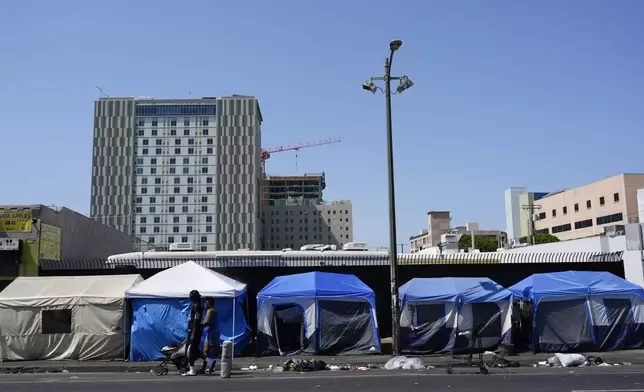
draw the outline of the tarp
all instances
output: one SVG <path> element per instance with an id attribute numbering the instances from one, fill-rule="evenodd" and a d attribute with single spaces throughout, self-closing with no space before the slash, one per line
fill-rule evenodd
<path id="1" fill-rule="evenodd" d="M 305 353 L 334 355 L 343 354 L 380 353 L 381 349 L 375 310 L 375 296 L 374 291 L 353 275 L 317 272 L 306 273 L 277 277 L 258 293 L 258 329 L 257 346 L 259 355 Z"/>
<path id="2" fill-rule="evenodd" d="M 399 288 L 399 295 L 401 306 L 401 347 L 403 352 L 413 354 L 427 354 L 446 351 L 463 352 L 479 352 L 496 348 L 499 344 L 511 342 L 512 293 L 495 282 L 487 278 L 414 278 Z"/>
<path id="3" fill-rule="evenodd" d="M 101 276 L 55 277 L 18 277 L 0 293 L 0 360 L 40 360 L 47 359 L 56 360 L 75 359 L 82 360 L 123 358 L 126 343 L 128 339 L 129 327 L 125 323 L 125 291 L 143 280 L 140 275 L 105 275 Z"/>
<path id="4" fill-rule="evenodd" d="M 591 351 L 644 348 L 644 314 L 641 309 L 644 305 L 644 288 L 606 272 L 578 271 L 566 271 L 553 273 L 535 274 L 509 288 L 517 297 L 522 299 L 522 329 L 530 347 L 536 352 L 560 352 Z"/>
<path id="5" fill-rule="evenodd" d="M 509 290 L 519 297 L 533 300 L 538 303 L 542 297 L 576 297 L 583 295 L 636 295 L 644 297 L 644 289 L 640 286 L 625 280 L 609 272 L 577 271 L 568 271 L 564 272 L 559 272 L 538 274 L 534 274 L 529 277 L 510 287 Z"/>
<path id="6" fill-rule="evenodd" d="M 197 289 L 203 297 L 215 297 L 215 307 L 217 316 L 216 325 L 220 332 L 220 341 L 232 340 L 235 346 L 235 353 L 240 354 L 248 344 L 250 334 L 242 307 L 246 294 L 246 285 L 190 261 L 178 266 L 161 271 L 126 293 L 131 302 L 133 315 L 130 354 L 130 361 L 149 361 L 163 359 L 161 348 L 174 342 L 182 342 L 186 337 L 190 310 L 189 291 Z"/>
<path id="7" fill-rule="evenodd" d="M 162 271 L 156 274 L 139 285 L 127 291 L 126 298 L 187 298 L 191 290 L 198 290 L 203 297 L 230 298 L 234 298 L 245 293 L 247 288 L 246 284 L 238 282 L 230 278 L 209 269 L 201 266 L 191 261 L 182 264 Z"/>
<path id="8" fill-rule="evenodd" d="M 419 301 L 427 300 L 438 301 L 455 301 L 463 303 L 476 302 L 494 302 L 508 300 L 513 294 L 489 278 L 455 278 L 449 277 L 447 278 L 414 278 L 399 288 L 399 296 L 402 303 L 412 300 Z"/>

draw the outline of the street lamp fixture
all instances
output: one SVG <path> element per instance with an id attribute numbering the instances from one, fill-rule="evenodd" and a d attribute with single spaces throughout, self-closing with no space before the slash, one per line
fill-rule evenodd
<path id="1" fill-rule="evenodd" d="M 385 73 L 384 77 L 372 77 L 363 84 L 362 88 L 375 94 L 379 87 L 372 81 L 385 81 L 385 86 L 387 135 L 388 186 L 389 200 L 389 226 L 390 244 L 389 248 L 390 260 L 390 286 L 392 321 L 392 336 L 393 344 L 392 351 L 395 356 L 400 354 L 400 341 L 399 336 L 400 314 L 398 291 L 398 268 L 397 249 L 394 180 L 393 149 L 392 124 L 391 111 L 391 80 L 399 80 L 399 85 L 394 94 L 401 93 L 414 85 L 407 76 L 397 77 L 391 77 L 391 67 L 394 54 L 402 45 L 402 40 L 392 40 L 389 45 L 390 49 L 389 57 L 385 59 Z"/>

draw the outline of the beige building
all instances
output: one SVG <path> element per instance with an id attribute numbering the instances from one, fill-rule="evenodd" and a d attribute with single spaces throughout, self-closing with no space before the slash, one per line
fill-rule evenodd
<path id="1" fill-rule="evenodd" d="M 324 203 L 313 200 L 302 201 L 304 200 L 294 201 L 281 200 L 274 205 L 265 205 L 262 214 L 264 250 L 279 250 L 287 248 L 298 249 L 305 245 L 313 244 L 336 245 L 339 249 L 345 244 L 353 241 L 353 229 L 352 206 L 351 201 L 346 200 Z"/>
<path id="2" fill-rule="evenodd" d="M 429 247 L 430 237 L 428 230 L 424 229 L 417 235 L 411 236 L 409 240 L 410 240 L 410 252 L 413 253 Z"/>
<path id="3" fill-rule="evenodd" d="M 563 240 L 582 238 L 602 233 L 604 226 L 615 225 L 621 225 L 638 222 L 637 190 L 644 187 L 644 174 L 621 174 L 587 185 L 551 194 L 535 202 L 539 209 L 535 214 L 535 231 L 552 234 Z"/>

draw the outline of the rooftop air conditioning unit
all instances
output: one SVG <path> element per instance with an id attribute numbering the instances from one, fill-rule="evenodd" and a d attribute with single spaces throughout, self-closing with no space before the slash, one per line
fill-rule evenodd
<path id="1" fill-rule="evenodd" d="M 184 243 L 174 243 L 170 244 L 169 251 L 194 251 L 193 246 L 192 248 L 192 243 L 186 242 Z"/>

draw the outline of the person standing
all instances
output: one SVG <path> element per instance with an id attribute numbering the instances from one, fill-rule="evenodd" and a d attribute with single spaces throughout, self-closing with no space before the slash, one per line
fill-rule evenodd
<path id="1" fill-rule="evenodd" d="M 203 325 L 206 332 L 206 341 L 204 345 L 204 353 L 206 357 L 203 366 L 203 370 L 210 374 L 214 372 L 216 361 L 220 346 L 220 332 L 217 323 L 217 316 L 213 297 L 208 297 L 205 302 L 206 312 L 206 317 Z M 206 371 L 206 365 L 208 368 Z"/>
<path id="2" fill-rule="evenodd" d="M 189 294 L 189 298 L 191 302 L 191 308 L 188 326 L 188 341 L 186 347 L 186 356 L 188 359 L 189 367 L 189 371 L 183 375 L 190 376 L 196 376 L 197 372 L 195 368 L 195 361 L 201 358 L 202 354 L 200 348 L 201 341 L 203 334 L 203 326 L 202 322 L 203 316 L 203 308 L 201 304 L 201 294 L 196 290 L 192 290 Z"/>

